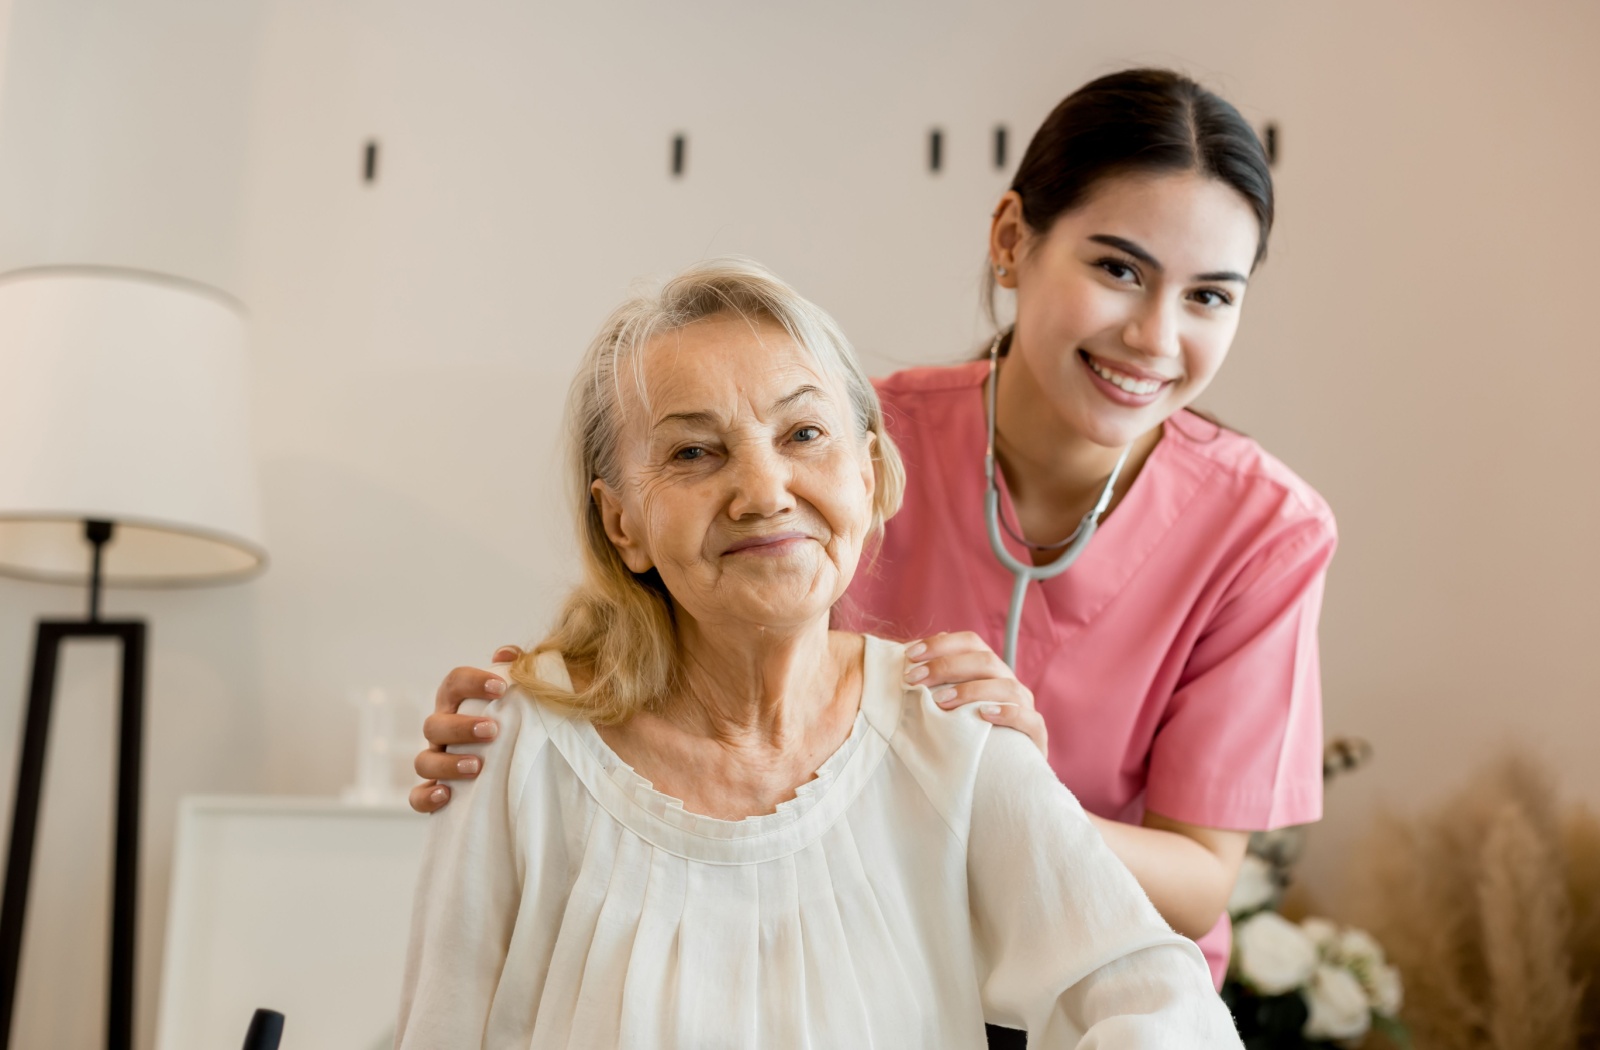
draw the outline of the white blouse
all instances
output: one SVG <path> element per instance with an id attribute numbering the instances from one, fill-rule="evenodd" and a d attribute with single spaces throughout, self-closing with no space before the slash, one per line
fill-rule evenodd
<path id="1" fill-rule="evenodd" d="M 861 711 L 848 738 L 796 795 L 772 813 L 731 822 L 689 812 L 623 763 L 587 721 L 557 712 L 517 690 L 479 709 L 500 721 L 496 740 L 458 750 L 484 756 L 480 777 L 455 784 L 452 804 L 433 818 L 418 888 L 396 1045 L 404 1050 L 464 1047 L 795 1048 L 982 1048 L 985 1021 L 1028 1030 L 1030 1048 L 1240 1047 L 1196 945 L 1172 932 L 1025 735 L 989 725 L 968 708 L 943 712 L 925 688 L 902 685 L 903 647 L 868 637 Z M 560 656 L 545 653 L 538 672 L 553 684 L 570 684 Z"/>

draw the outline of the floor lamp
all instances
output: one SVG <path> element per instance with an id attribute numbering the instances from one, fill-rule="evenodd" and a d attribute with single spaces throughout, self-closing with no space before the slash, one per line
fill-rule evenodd
<path id="1" fill-rule="evenodd" d="M 88 587 L 87 616 L 81 620 L 42 620 L 38 623 L 18 767 L 0 918 L 0 1050 L 11 1048 L 17 987 L 57 661 L 64 643 L 80 638 L 115 638 L 122 650 L 106 1046 L 112 1050 L 132 1050 L 146 626 L 143 621 L 100 619 L 102 586 L 166 587 L 240 580 L 258 573 L 265 564 L 248 427 L 248 374 L 242 309 L 226 294 L 179 278 L 110 267 L 62 266 L 0 274 L 0 574 Z"/>

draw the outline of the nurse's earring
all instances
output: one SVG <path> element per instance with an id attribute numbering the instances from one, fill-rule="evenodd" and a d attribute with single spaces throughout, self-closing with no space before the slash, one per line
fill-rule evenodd
<path id="1" fill-rule="evenodd" d="M 995 268 L 996 275 L 1002 277 L 1007 276 L 1009 272 L 1005 266 L 1001 265 L 997 265 Z"/>

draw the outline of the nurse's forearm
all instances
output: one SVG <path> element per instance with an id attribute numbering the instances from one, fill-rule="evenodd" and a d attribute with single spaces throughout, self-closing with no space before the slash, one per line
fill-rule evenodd
<path id="1" fill-rule="evenodd" d="M 1128 867 L 1164 919 L 1179 933 L 1196 940 L 1209 931 L 1221 916 L 1237 876 L 1238 862 L 1230 863 L 1194 839 L 1174 831 L 1131 825 L 1088 814 L 1090 819 L 1115 854 Z"/>

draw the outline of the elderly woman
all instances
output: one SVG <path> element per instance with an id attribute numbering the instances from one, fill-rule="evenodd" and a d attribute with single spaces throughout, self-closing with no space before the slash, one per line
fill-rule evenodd
<path id="1" fill-rule="evenodd" d="M 903 475 L 872 388 L 832 320 L 758 266 L 727 262 L 698 267 L 617 309 L 589 349 L 568 402 L 584 574 L 552 633 L 509 670 L 515 688 L 489 706 L 501 729 L 479 779 L 458 785 L 455 803 L 435 817 L 419 890 L 396 1046 L 429 1050 L 450 1047 L 977 1047 L 987 1020 L 1028 1030 L 1032 1047 L 1238 1046 L 1196 946 L 1170 931 L 1025 735 L 934 704 L 926 688 L 902 684 L 902 648 L 885 640 L 829 630 L 830 614 L 901 495 Z"/>

